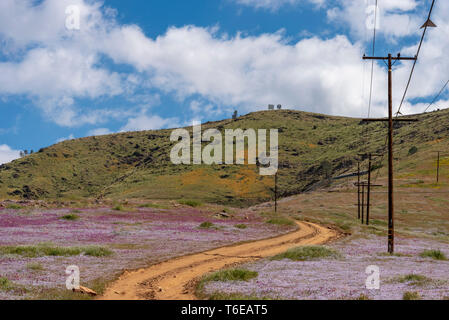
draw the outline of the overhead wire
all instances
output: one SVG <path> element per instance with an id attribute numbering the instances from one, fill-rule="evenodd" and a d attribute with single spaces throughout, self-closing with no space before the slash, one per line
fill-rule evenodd
<path id="1" fill-rule="evenodd" d="M 373 31 L 373 35 L 372 52 L 372 56 L 376 55 L 375 54 L 376 35 L 377 21 L 378 1 L 379 0 L 376 0 L 375 7 L 375 13 Z M 368 118 L 370 117 L 372 100 L 373 86 L 374 65 L 374 60 L 372 60 L 371 69 L 370 88 L 369 102 L 368 109 Z"/>
<path id="2" fill-rule="evenodd" d="M 435 103 L 439 97 L 440 97 L 444 90 L 447 86 L 449 83 L 449 79 L 444 85 L 443 87 L 439 92 L 434 98 L 432 101 L 427 107 L 424 111 L 423 113 L 427 112 L 430 107 L 435 104 Z"/>
<path id="3" fill-rule="evenodd" d="M 426 33 L 428 26 L 427 22 L 430 21 L 430 20 L 436 0 L 432 0 L 432 2 L 424 28 L 423 33 L 420 40 L 415 58 L 407 83 L 405 90 L 403 95 L 397 112 L 396 113 L 396 118 L 398 118 L 401 113 L 401 109 L 402 107 L 409 89 L 414 72 L 422 46 Z M 384 146 L 379 166 L 379 169 L 374 180 L 376 182 L 380 174 L 381 165 L 383 161 L 385 156 L 385 152 L 387 145 L 388 141 L 388 137 L 386 137 Z M 443 86 L 442 92 L 449 82 L 449 79 L 444 88 Z"/>
<path id="4" fill-rule="evenodd" d="M 436 0 L 432 0 L 432 3 L 429 12 L 428 17 L 424 26 L 424 28 L 422 36 L 419 44 L 413 65 L 409 76 L 408 81 L 397 112 L 396 113 L 396 117 L 397 117 L 402 113 L 400 112 L 406 97 L 414 72 L 418 59 L 421 49 L 426 33 L 428 26 L 427 22 L 430 21 L 431 16 L 434 6 Z"/>

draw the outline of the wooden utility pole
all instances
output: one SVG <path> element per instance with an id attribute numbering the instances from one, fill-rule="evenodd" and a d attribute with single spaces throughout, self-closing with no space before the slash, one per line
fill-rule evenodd
<path id="1" fill-rule="evenodd" d="M 368 177 L 367 196 L 367 207 L 366 220 L 366 224 L 369 225 L 370 205 L 370 197 L 371 179 L 372 160 L 372 156 L 370 152 L 369 156 L 368 173 Z"/>
<path id="2" fill-rule="evenodd" d="M 393 171 L 393 121 L 409 121 L 412 119 L 399 119 L 393 120 L 392 91 L 392 71 L 393 61 L 406 60 L 417 60 L 417 57 L 401 57 L 399 53 L 396 57 L 392 57 L 392 55 L 388 53 L 388 57 L 369 57 L 363 56 L 363 60 L 387 60 L 388 64 L 388 120 L 379 119 L 365 120 L 374 121 L 388 121 L 388 253 L 394 253 L 394 194 Z"/>
<path id="3" fill-rule="evenodd" d="M 376 185 L 371 183 L 372 162 L 372 158 L 375 157 L 382 156 L 381 154 L 377 154 L 369 153 L 368 156 L 368 174 L 367 193 L 367 200 L 366 219 L 366 224 L 369 225 L 370 213 L 370 201 L 371 191 L 371 187 L 379 187 L 382 185 Z M 363 154 L 359 154 L 359 155 L 364 157 L 367 155 Z"/>
<path id="4" fill-rule="evenodd" d="M 440 152 L 438 152 L 437 168 L 437 185 L 439 182 L 439 176 L 440 160 Z"/>
<path id="5" fill-rule="evenodd" d="M 362 194 L 361 211 L 361 223 L 364 224 L 364 215 L 365 199 L 365 185 L 364 183 L 360 186 L 362 186 Z"/>
<path id="6" fill-rule="evenodd" d="M 367 208 L 365 217 L 365 188 L 366 186 L 369 191 L 372 187 L 382 187 L 382 185 L 372 184 L 368 182 L 364 181 L 365 182 L 358 183 L 354 183 L 354 185 L 362 188 L 362 193 L 361 191 L 362 197 L 362 202 L 360 206 L 361 208 L 361 223 L 364 224 L 366 220 L 366 224 L 369 225 L 370 199 L 370 193 L 367 192 L 366 203 Z"/>
<path id="7" fill-rule="evenodd" d="M 274 192 L 275 200 L 275 213 L 277 213 L 277 178 L 278 176 L 276 172 L 275 177 L 275 188 Z"/>
<path id="8" fill-rule="evenodd" d="M 437 157 L 437 178 L 436 176 L 437 180 L 437 185 L 439 182 L 439 177 L 440 161 L 440 151 L 437 151 L 438 156 Z"/>
<path id="9" fill-rule="evenodd" d="M 357 185 L 358 189 L 358 219 L 362 218 L 361 217 L 361 210 L 360 206 L 361 202 L 360 195 L 360 161 L 358 161 L 358 181 Z"/>

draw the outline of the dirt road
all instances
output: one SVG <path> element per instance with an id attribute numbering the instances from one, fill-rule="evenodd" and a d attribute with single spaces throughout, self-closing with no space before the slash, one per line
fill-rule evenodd
<path id="1" fill-rule="evenodd" d="M 196 281 L 203 275 L 230 266 L 248 262 L 275 255 L 295 246 L 323 244 L 339 236 L 336 231 L 311 223 L 297 222 L 299 229 L 291 233 L 273 238 L 219 248 L 205 252 L 176 258 L 142 269 L 130 272 L 126 272 L 116 281 L 107 288 L 100 300 L 136 300 L 145 299 L 168 300 L 185 300 L 196 299 L 194 294 Z"/>

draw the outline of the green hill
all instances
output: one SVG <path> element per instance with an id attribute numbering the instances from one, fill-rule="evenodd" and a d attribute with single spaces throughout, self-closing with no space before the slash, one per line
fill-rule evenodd
<path id="1" fill-rule="evenodd" d="M 272 199 L 273 177 L 261 177 L 256 165 L 173 165 L 170 161 L 170 150 L 174 144 L 169 139 L 171 130 L 152 131 L 130 132 L 65 141 L 49 147 L 0 167 L 0 199 L 75 199 L 104 197 L 114 199 L 192 199 L 209 202 L 245 205 Z M 279 191 L 283 197 L 340 181 L 329 178 L 355 172 L 357 154 L 368 152 L 385 152 L 386 123 L 361 123 L 360 119 L 337 117 L 287 110 L 250 113 L 235 120 L 226 120 L 204 124 L 202 129 L 215 128 L 222 130 L 229 128 L 279 129 Z M 449 150 L 449 110 L 417 115 L 420 121 L 416 123 L 399 123 L 395 130 L 395 156 L 399 158 L 398 172 L 404 176 L 418 171 L 426 177 L 432 175 L 436 156 L 429 151 Z M 443 166 L 443 175 L 448 174 Z M 376 167 L 382 167 L 381 163 L 376 163 Z"/>

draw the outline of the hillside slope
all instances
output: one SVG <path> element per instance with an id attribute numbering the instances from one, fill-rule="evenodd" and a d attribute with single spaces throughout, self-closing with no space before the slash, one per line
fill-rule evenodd
<path id="1" fill-rule="evenodd" d="M 185 198 L 211 202 L 239 204 L 251 204 L 272 198 L 273 177 L 260 176 L 256 165 L 194 165 L 173 165 L 170 161 L 170 150 L 174 144 L 169 139 L 171 130 L 130 132 L 65 141 L 43 149 L 36 153 L 0 166 L 0 199 L 57 199 L 73 199 L 101 197 L 116 199 L 136 198 L 155 199 L 176 199 Z M 222 131 L 228 128 L 279 129 L 279 191 L 284 196 L 302 192 L 314 186 L 322 186 L 331 183 L 329 178 L 355 171 L 357 154 L 368 152 L 385 152 L 386 123 L 361 123 L 359 119 L 335 117 L 290 110 L 252 112 L 235 120 L 226 120 L 203 124 L 203 131 L 209 128 L 216 128 Z M 417 159 L 422 163 L 434 164 L 435 155 L 429 151 L 440 150 L 449 150 L 449 110 L 417 115 L 420 121 L 416 123 L 398 125 L 395 131 L 395 154 L 401 161 L 398 170 L 404 174 L 416 165 Z M 418 153 L 409 156 L 411 147 L 417 147 Z"/>

